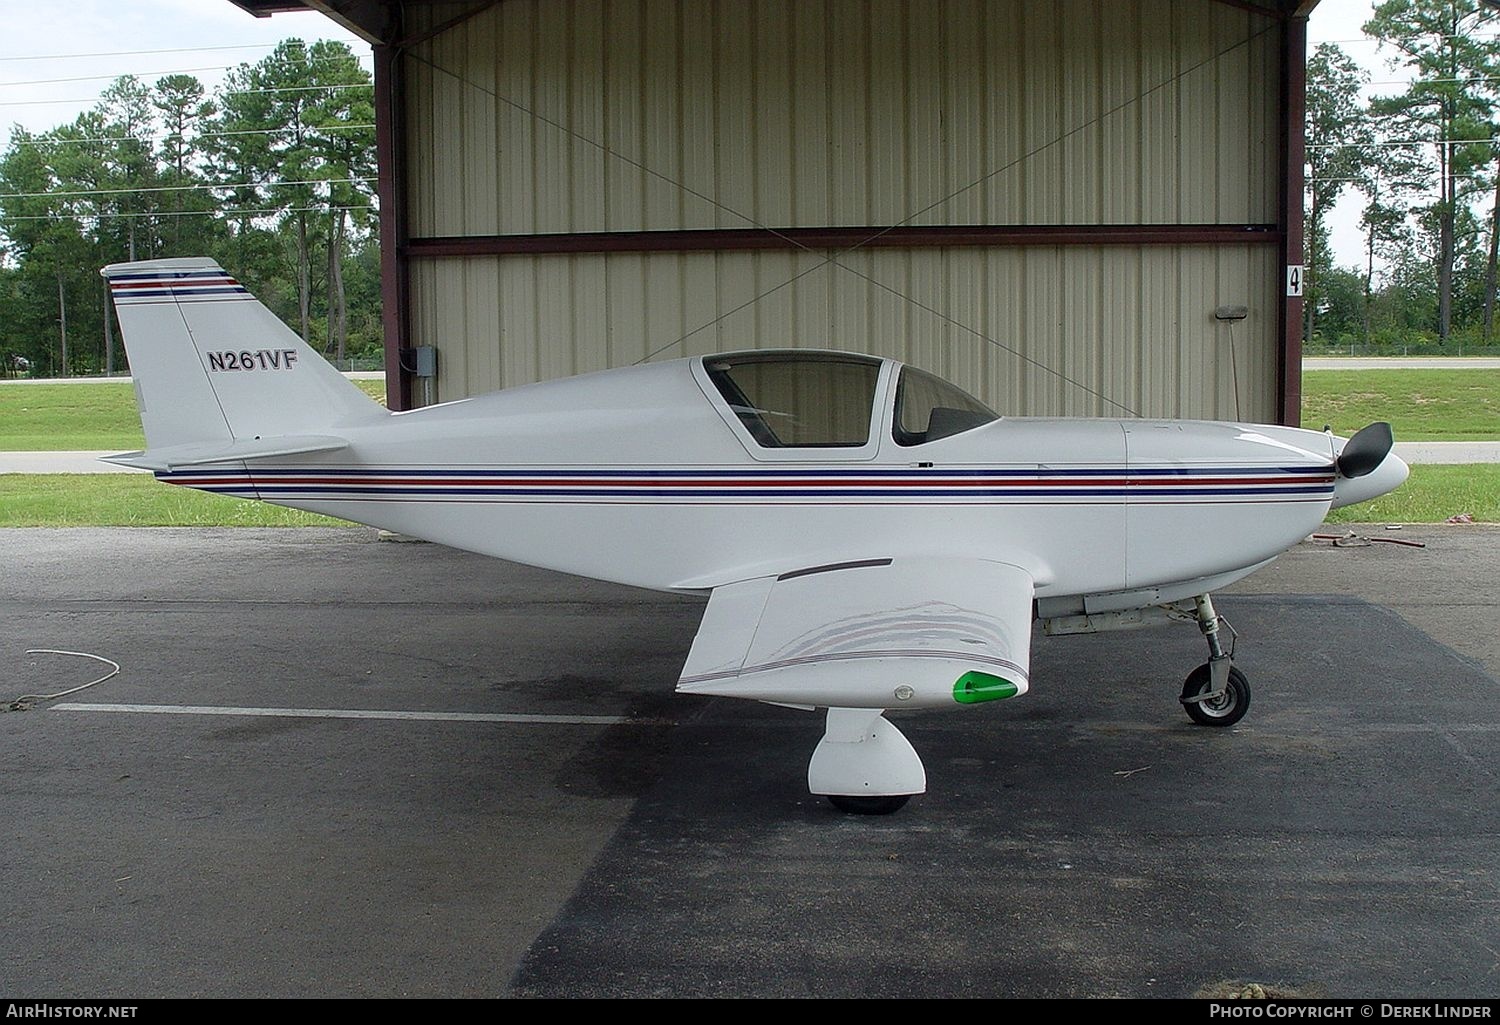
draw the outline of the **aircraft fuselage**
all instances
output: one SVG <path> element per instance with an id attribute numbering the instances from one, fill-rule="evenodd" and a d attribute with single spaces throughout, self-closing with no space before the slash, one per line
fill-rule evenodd
<path id="1" fill-rule="evenodd" d="M 1006 418 L 922 445 L 899 445 L 891 428 L 894 363 L 883 364 L 868 443 L 856 447 L 761 449 L 706 380 L 700 360 L 680 360 L 548 382 L 399 414 L 339 431 L 351 444 L 337 459 L 298 457 L 248 463 L 234 471 L 185 469 L 158 475 L 167 481 L 347 518 L 513 561 L 654 589 L 699 592 L 734 580 L 886 555 L 981 558 L 1020 566 L 1034 577 L 1038 597 L 1125 591 L 1247 570 L 1280 553 L 1319 526 L 1344 485 L 1333 466 L 1341 440 L 1322 433 L 1279 427 L 1191 421 Z M 1380 474 L 1404 476 L 1405 467 L 1393 457 Z"/>

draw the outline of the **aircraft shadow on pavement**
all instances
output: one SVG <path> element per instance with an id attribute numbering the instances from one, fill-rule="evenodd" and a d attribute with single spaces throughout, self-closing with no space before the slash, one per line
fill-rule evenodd
<path id="1" fill-rule="evenodd" d="M 847 817 L 807 792 L 801 769 L 821 732 L 821 717 L 749 703 L 716 702 L 683 719 L 653 769 L 659 773 L 556 920 L 537 938 L 511 984 L 522 995 L 1014 996 L 1189 996 L 1240 979 L 1304 994 L 1476 995 L 1500 993 L 1500 929 L 1492 915 L 1500 874 L 1495 824 L 1500 687 L 1477 667 L 1382 608 L 1350 599 L 1237 596 L 1222 603 L 1242 635 L 1238 660 L 1255 685 L 1255 707 L 1232 731 L 1192 726 L 1175 702 L 1181 679 L 1201 658 L 1201 640 L 1190 627 L 1036 642 L 1032 693 L 997 707 L 895 717 L 927 758 L 929 791 L 892 817 Z"/>

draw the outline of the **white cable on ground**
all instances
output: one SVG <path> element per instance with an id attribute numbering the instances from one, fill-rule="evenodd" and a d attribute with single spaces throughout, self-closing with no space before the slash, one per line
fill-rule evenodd
<path id="1" fill-rule="evenodd" d="M 105 664 L 112 667 L 110 673 L 84 684 L 57 693 L 42 695 L 22 695 L 5 706 L 6 711 L 23 711 L 30 707 L 28 703 L 52 700 L 76 693 L 112 678 L 122 672 L 119 664 L 107 658 L 94 654 L 83 652 L 52 649 L 27 649 L 25 654 L 55 654 L 88 658 Z"/>

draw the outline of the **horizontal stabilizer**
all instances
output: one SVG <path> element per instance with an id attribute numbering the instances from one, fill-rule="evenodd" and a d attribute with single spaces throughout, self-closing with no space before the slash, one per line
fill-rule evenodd
<path id="1" fill-rule="evenodd" d="M 119 465 L 164 472 L 181 467 L 260 459 L 312 453 L 337 451 L 349 447 L 347 439 L 323 435 L 304 435 L 261 438 L 202 444 L 188 444 L 101 457 L 103 461 Z"/>

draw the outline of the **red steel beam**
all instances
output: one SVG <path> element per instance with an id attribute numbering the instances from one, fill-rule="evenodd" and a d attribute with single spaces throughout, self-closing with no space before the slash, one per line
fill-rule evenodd
<path id="1" fill-rule="evenodd" d="M 383 45 L 373 47 L 379 206 L 382 307 L 387 404 L 391 410 L 411 409 L 411 378 L 402 361 L 401 351 L 409 346 L 409 268 L 403 249 L 408 231 L 406 201 L 403 56 L 399 48 Z"/>
<path id="2" fill-rule="evenodd" d="M 969 246 L 1008 247 L 1012 246 L 1187 245 L 1275 244 L 1284 241 L 1281 227 L 1269 224 L 1150 224 L 1142 225 L 999 225 L 908 227 L 837 227 L 766 229 L 731 229 L 564 233 L 435 237 L 407 239 L 402 253 L 409 258 L 470 257 L 509 255 L 715 251 L 790 249 L 913 248 Z"/>
<path id="3" fill-rule="evenodd" d="M 1304 186 L 1307 20 L 1295 16 L 1283 22 L 1281 29 L 1280 118 L 1283 163 L 1279 209 L 1282 261 L 1282 268 L 1304 264 Z M 1277 293 L 1283 305 L 1277 328 L 1278 356 L 1278 417 L 1283 425 L 1300 426 L 1303 300 L 1300 296 L 1286 296 L 1285 281 L 1277 283 Z"/>

